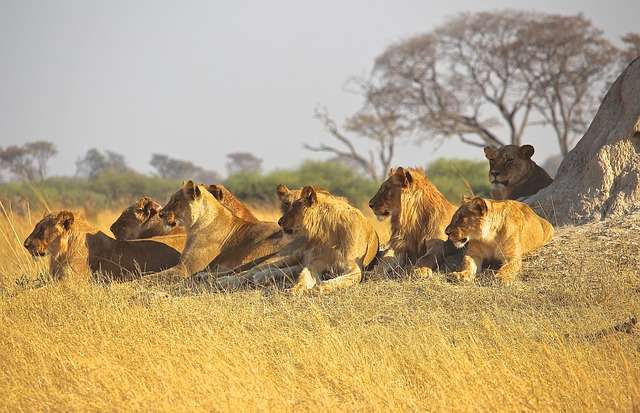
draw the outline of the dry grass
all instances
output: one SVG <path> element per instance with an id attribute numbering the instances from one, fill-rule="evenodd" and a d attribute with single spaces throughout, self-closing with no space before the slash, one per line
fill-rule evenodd
<path id="1" fill-rule="evenodd" d="M 625 219 L 561 232 L 551 245 L 526 261 L 522 280 L 507 288 L 483 282 L 472 285 L 450 285 L 437 276 L 427 280 L 372 280 L 348 291 L 322 297 L 293 297 L 283 293 L 248 292 L 177 297 L 150 301 L 132 300 L 135 290 L 130 284 L 109 285 L 40 284 L 32 282 L 44 267 L 26 256 L 20 244 L 31 228 L 28 218 L 0 218 L 0 411 L 76 410 L 234 410 L 318 410 L 591 411 L 640 409 L 640 338 L 637 333 L 595 334 L 634 314 L 640 315 L 639 244 L 640 215 Z M 107 228 L 114 213 L 97 216 L 98 226 Z M 273 217 L 274 212 L 260 211 L 261 217 Z"/>

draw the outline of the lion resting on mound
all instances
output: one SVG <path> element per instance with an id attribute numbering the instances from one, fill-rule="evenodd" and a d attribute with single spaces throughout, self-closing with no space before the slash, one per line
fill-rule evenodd
<path id="1" fill-rule="evenodd" d="M 290 208 L 278 221 L 285 233 L 304 237 L 306 241 L 303 251 L 302 264 L 304 268 L 299 274 L 291 292 L 300 293 L 310 290 L 316 290 L 322 293 L 350 286 L 360 282 L 363 270 L 378 254 L 378 236 L 373 227 L 360 211 L 341 198 L 317 191 L 312 187 L 306 186 L 302 191 L 300 197 L 293 202 Z"/>
<path id="2" fill-rule="evenodd" d="M 449 238 L 457 248 L 468 247 L 464 257 L 461 271 L 449 274 L 455 280 L 472 280 L 484 262 L 501 262 L 496 275 L 501 282 L 510 283 L 521 268 L 522 256 L 546 244 L 552 239 L 554 231 L 553 226 L 547 221 L 539 216 L 527 205 L 517 201 L 508 200 L 500 201 L 488 200 L 477 197 L 466 199 L 456 212 L 450 225 L 445 229 Z"/>
<path id="3" fill-rule="evenodd" d="M 449 224 L 456 209 L 419 169 L 398 167 L 390 170 L 388 178 L 381 185 L 377 193 L 369 202 L 369 206 L 380 221 L 391 217 L 391 237 L 389 243 L 390 248 L 394 253 L 396 263 L 403 267 L 409 266 L 418 274 L 424 276 L 431 274 L 433 269 L 444 264 L 448 255 L 456 255 L 455 249 L 450 242 L 446 242 L 445 228 Z"/>
<path id="4" fill-rule="evenodd" d="M 185 226 L 187 240 L 179 264 L 174 267 L 148 278 L 150 282 L 179 280 L 206 269 L 215 273 L 228 270 L 251 263 L 259 263 L 277 253 L 288 241 L 275 223 L 261 222 L 250 222 L 238 217 L 225 207 L 202 185 L 197 185 L 188 180 L 170 199 L 166 206 L 162 208 L 159 214 L 165 225 L 172 227 L 179 225 Z"/>
<path id="5" fill-rule="evenodd" d="M 142 273 L 155 272 L 170 268 L 178 263 L 180 255 L 176 250 L 163 243 L 150 240 L 124 241 L 116 240 L 93 228 L 81 218 L 72 212 L 64 210 L 56 214 L 49 214 L 37 223 L 34 229 L 23 244 L 32 256 L 50 256 L 50 273 L 56 280 L 72 276 L 85 278 L 91 273 L 99 273 L 120 280 L 134 279 Z"/>
<path id="6" fill-rule="evenodd" d="M 534 153 L 534 147 L 530 145 L 516 146 L 518 145 L 507 145 L 497 149 L 490 147 L 485 147 L 484 152 L 490 164 L 489 178 L 492 185 L 491 197 L 498 200 L 511 199 L 518 199 L 532 195 L 551 184 L 553 180 L 544 169 L 537 165 L 531 158 Z"/>
<path id="7" fill-rule="evenodd" d="M 182 251 L 186 237 L 184 228 L 180 226 L 171 227 L 164 225 L 158 214 L 161 208 L 161 205 L 149 197 L 144 196 L 123 211 L 116 221 L 111 225 L 110 230 L 118 240 L 128 240 L 149 238 L 166 235 L 176 235 L 181 234 L 181 237 L 175 237 L 177 244 L 170 246 Z M 258 222 L 257 218 L 252 214 L 250 210 L 225 187 L 219 184 L 214 184 L 207 187 L 208 191 L 235 215 L 249 222 Z"/>

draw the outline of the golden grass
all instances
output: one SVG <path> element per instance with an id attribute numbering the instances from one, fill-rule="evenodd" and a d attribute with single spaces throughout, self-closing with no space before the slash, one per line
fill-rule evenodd
<path id="1" fill-rule="evenodd" d="M 470 285 L 450 285 L 438 276 L 428 280 L 370 280 L 350 290 L 323 297 L 295 297 L 279 292 L 248 292 L 175 297 L 154 300 L 132 299 L 137 291 L 131 284 L 81 285 L 65 282 L 37 287 L 32 281 L 44 267 L 26 256 L 20 244 L 32 226 L 27 217 L 0 217 L 0 411 L 107 411 L 137 410 L 186 411 L 199 410 L 230 411 L 391 410 L 511 411 L 627 411 L 640 409 L 640 339 L 637 334 L 592 334 L 640 312 L 640 287 L 638 272 L 640 245 L 637 240 L 640 217 L 560 231 L 553 243 L 526 261 L 522 279 L 509 288 L 482 282 Z M 114 214 L 105 212 L 97 217 L 99 227 L 107 229 Z"/>

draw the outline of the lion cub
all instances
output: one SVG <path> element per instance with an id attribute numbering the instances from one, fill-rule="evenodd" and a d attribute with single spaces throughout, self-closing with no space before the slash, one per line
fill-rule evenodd
<path id="1" fill-rule="evenodd" d="M 302 269 L 291 291 L 297 293 L 313 290 L 323 293 L 354 285 L 361 281 L 363 269 L 375 258 L 378 252 L 377 233 L 361 212 L 343 199 L 317 191 L 312 187 L 308 186 L 303 188 L 300 197 L 293 202 L 288 210 L 280 219 L 278 223 L 286 233 L 305 237 L 306 243 L 302 258 Z"/>
<path id="2" fill-rule="evenodd" d="M 454 215 L 450 225 L 446 229 L 447 235 L 457 248 L 468 247 L 464 257 L 461 271 L 449 274 L 453 279 L 466 281 L 472 280 L 484 262 L 499 261 L 501 265 L 496 275 L 499 280 L 506 283 L 510 283 L 521 268 L 522 256 L 546 244 L 552 239 L 554 231 L 553 226 L 547 221 L 539 216 L 526 204 L 513 200 L 497 201 L 476 197 L 465 199 Z"/>
<path id="3" fill-rule="evenodd" d="M 435 267 L 443 265 L 448 255 L 456 255 L 455 247 L 446 242 L 445 228 L 449 223 L 456 209 L 419 169 L 398 167 L 390 170 L 388 178 L 382 183 L 378 191 L 370 201 L 369 206 L 380 221 L 391 217 L 391 236 L 389 245 L 395 256 L 395 262 L 402 267 L 408 267 L 421 276 L 429 276 Z M 387 257 L 384 261 L 394 263 L 393 259 Z M 386 272 L 392 271 L 394 267 L 387 267 Z"/>
<path id="4" fill-rule="evenodd" d="M 553 181 L 546 171 L 535 163 L 531 158 L 534 153 L 534 147 L 530 145 L 516 146 L 518 145 L 506 145 L 498 149 L 490 147 L 484 147 L 485 156 L 489 161 L 490 167 L 489 176 L 492 187 L 491 194 L 492 198 L 499 200 L 510 199 L 517 199 L 533 195 L 542 189 L 550 185 Z"/>

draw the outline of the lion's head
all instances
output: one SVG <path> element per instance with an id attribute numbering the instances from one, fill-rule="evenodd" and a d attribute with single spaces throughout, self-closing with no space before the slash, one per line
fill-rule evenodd
<path id="1" fill-rule="evenodd" d="M 311 186 L 307 186 L 302 189 L 299 198 L 296 199 L 291 203 L 289 208 L 278 221 L 278 225 L 282 228 L 285 233 L 290 234 L 295 234 L 300 232 L 303 227 L 304 216 L 307 209 L 312 207 L 317 201 L 317 194 L 315 189 Z"/>
<path id="2" fill-rule="evenodd" d="M 196 221 L 200 214 L 204 193 L 208 192 L 204 186 L 196 185 L 193 181 L 189 180 L 176 192 L 172 195 L 167 204 L 160 210 L 159 215 L 165 225 L 173 228 L 179 225 L 189 227 L 192 223 Z"/>
<path id="3" fill-rule="evenodd" d="M 24 242 L 24 246 L 33 257 L 42 257 L 55 248 L 56 243 L 70 231 L 75 219 L 74 214 L 70 211 L 63 210 L 56 214 L 47 214 L 38 222 L 31 233 Z"/>
<path id="4" fill-rule="evenodd" d="M 487 203 L 480 197 L 465 198 L 463 203 L 457 210 L 453 216 L 450 224 L 446 227 L 445 232 L 449 239 L 458 248 L 462 248 L 471 240 L 483 239 L 485 217 L 488 211 Z"/>
<path id="5" fill-rule="evenodd" d="M 146 225 L 151 218 L 158 214 L 161 208 L 160 204 L 156 202 L 148 196 L 144 196 L 123 211 L 119 218 L 114 222 L 110 228 L 111 231 L 118 240 L 131 240 L 140 238 L 140 234 L 144 231 Z"/>
<path id="6" fill-rule="evenodd" d="M 374 197 L 369 202 L 369 206 L 379 220 L 384 220 L 392 215 L 397 214 L 401 206 L 401 196 L 402 190 L 410 186 L 414 179 L 411 171 L 402 167 L 390 170 L 388 177 L 381 185 Z"/>
<path id="7" fill-rule="evenodd" d="M 534 155 L 534 147 L 530 145 L 516 146 L 518 145 L 507 145 L 497 149 L 488 146 L 484 148 L 485 155 L 490 164 L 489 177 L 491 184 L 495 187 L 511 187 L 516 185 L 529 175 L 532 165 L 531 157 Z"/>

